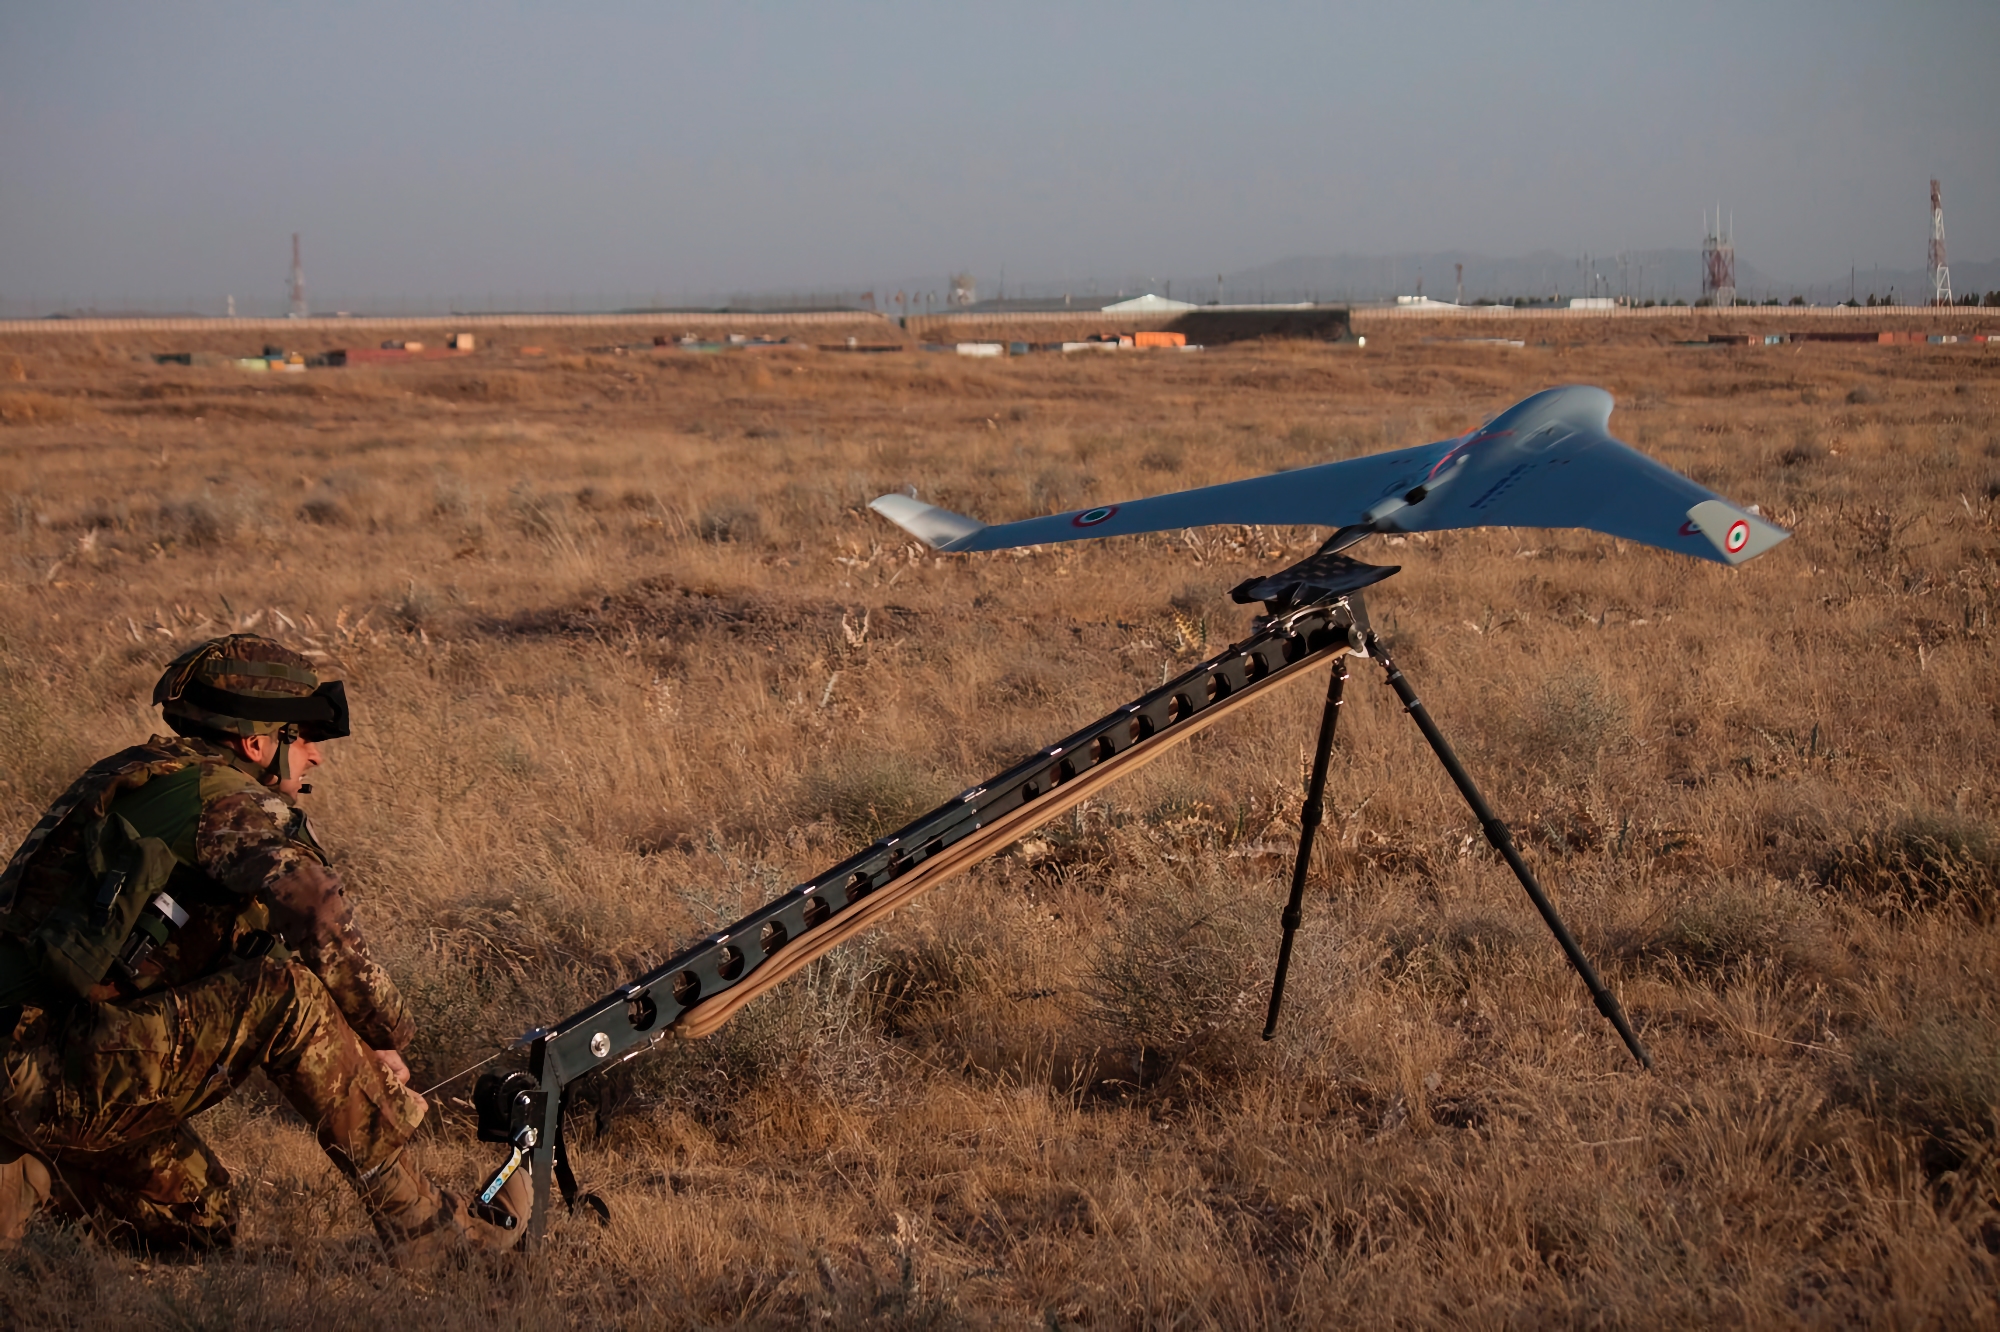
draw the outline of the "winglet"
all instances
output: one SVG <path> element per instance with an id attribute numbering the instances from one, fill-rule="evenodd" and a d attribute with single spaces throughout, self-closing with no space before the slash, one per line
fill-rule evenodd
<path id="1" fill-rule="evenodd" d="M 1688 523 L 1711 541 L 1724 561 L 1731 565 L 1739 564 L 1771 548 L 1788 537 L 1790 533 L 1723 501 L 1711 499 L 1697 504 L 1687 511 Z"/>
<path id="2" fill-rule="evenodd" d="M 985 525 L 970 518 L 920 501 L 908 495 L 892 493 L 874 499 L 868 507 L 936 549 L 951 549 L 953 543 L 983 531 Z"/>

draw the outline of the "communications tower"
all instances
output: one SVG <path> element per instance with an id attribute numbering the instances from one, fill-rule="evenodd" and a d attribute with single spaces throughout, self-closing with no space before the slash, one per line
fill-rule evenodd
<path id="1" fill-rule="evenodd" d="M 1718 204 L 1713 225 L 1709 224 L 1705 213 L 1702 258 L 1702 297 L 1716 306 L 1734 306 L 1736 299 L 1736 291 L 1733 238 L 1733 226 L 1725 233 L 1721 210 Z"/>
<path id="2" fill-rule="evenodd" d="M 296 319 L 308 318 L 308 311 L 300 248 L 300 233 L 293 233 L 289 317 Z"/>
<path id="3" fill-rule="evenodd" d="M 1948 306 L 1954 303 L 1947 258 L 1944 224 L 1942 214 L 1940 181 L 1934 177 L 1930 183 L 1930 197 L 1932 226 L 1928 255 L 1928 268 L 1932 294 L 1930 304 Z"/>

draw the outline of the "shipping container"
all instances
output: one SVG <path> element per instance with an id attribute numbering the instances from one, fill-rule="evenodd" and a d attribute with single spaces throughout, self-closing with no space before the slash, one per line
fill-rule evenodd
<path id="1" fill-rule="evenodd" d="M 1186 335 L 1180 332 L 1160 331 L 1140 331 L 1133 334 L 1133 343 L 1135 347 L 1143 349 L 1154 348 L 1178 348 L 1186 346 Z"/>

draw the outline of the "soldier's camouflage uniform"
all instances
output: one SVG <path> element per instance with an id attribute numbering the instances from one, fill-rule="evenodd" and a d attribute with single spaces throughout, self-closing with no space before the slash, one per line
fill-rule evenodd
<path id="1" fill-rule="evenodd" d="M 429 1214 L 432 1228 L 446 1224 L 444 1196 L 398 1159 L 421 1121 L 421 1102 L 391 1076 L 372 1051 L 404 1048 L 414 1031 L 406 1005 L 387 975 L 371 958 L 342 885 L 289 797 L 260 783 L 257 770 L 228 749 L 196 739 L 158 737 L 94 765 L 52 808 L 0 880 L 0 940 L 24 937 L 74 880 L 85 824 L 109 809 L 160 830 L 177 863 L 167 887 L 189 918 L 126 977 L 115 972 L 80 1002 L 51 998 L 25 1006 L 4 1058 L 1 1160 L 26 1147 L 53 1167 L 52 1205 L 66 1213 L 86 1212 L 151 1244 L 208 1247 L 229 1243 L 237 1220 L 228 1173 L 188 1123 L 258 1067 L 315 1129 L 318 1139 L 376 1215 L 402 1218 L 396 1240 L 424 1232 L 410 1218 Z"/>

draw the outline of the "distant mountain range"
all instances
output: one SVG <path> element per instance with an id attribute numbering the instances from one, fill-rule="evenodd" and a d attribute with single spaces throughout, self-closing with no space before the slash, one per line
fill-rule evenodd
<path id="1" fill-rule="evenodd" d="M 1696 249 L 1629 251 L 1622 256 L 1592 255 L 1586 267 L 1581 256 L 1545 251 L 1507 258 L 1453 251 L 1387 256 L 1294 257 L 1222 275 L 1223 299 L 1231 301 L 1307 299 L 1370 300 L 1417 294 L 1448 302 L 1456 296 L 1455 264 L 1463 264 L 1465 300 L 1610 295 L 1664 301 L 1692 301 L 1701 295 L 1701 254 Z M 1790 282 L 1769 275 L 1738 254 L 1735 280 L 1740 299 L 1789 299 L 1796 294 L 1816 303 L 1833 303 L 1849 296 L 1849 277 L 1845 273 L 1810 285 Z M 1915 303 L 1928 294 L 1924 270 L 1860 269 L 1853 276 L 1853 294 L 1860 300 L 1871 294 Z M 1954 293 L 2000 290 L 2000 262 L 1969 262 L 1952 267 Z M 1188 283 L 1183 299 L 1213 300 L 1214 281 Z"/>
<path id="2" fill-rule="evenodd" d="M 1439 302 L 1457 299 L 1455 265 L 1464 265 L 1464 300 L 1567 299 L 1594 294 L 1664 302 L 1693 301 L 1701 295 L 1701 256 L 1696 249 L 1658 249 L 1588 257 L 1546 250 L 1509 258 L 1456 250 L 1388 255 L 1297 256 L 1221 274 L 1130 274 L 1108 278 L 1008 280 L 981 273 L 975 283 L 981 308 L 1092 310 L 1149 292 L 1193 303 L 1364 302 L 1421 294 Z M 670 298 L 603 294 L 568 303 L 569 310 L 716 309 L 872 309 L 888 314 L 942 312 L 952 287 L 951 278 L 935 274 L 833 287 L 678 293 Z M 1739 298 L 1753 301 L 1803 299 L 1817 305 L 1849 299 L 1849 274 L 1828 274 L 1807 285 L 1774 277 L 1739 255 L 1736 274 Z M 181 299 L 114 312 L 89 302 L 71 306 L 0 296 L 0 318 L 129 317 L 189 317 Z M 1852 276 L 1852 295 L 1919 305 L 1928 298 L 1927 274 L 1915 269 L 1859 268 Z M 2000 291 L 2000 260 L 1953 263 L 1953 289 L 1956 296 Z M 322 302 L 351 309 L 444 314 L 451 308 L 444 300 L 400 297 L 390 301 L 348 300 Z M 280 299 L 240 300 L 244 314 L 271 317 L 284 312 Z M 518 311 L 556 310 L 562 307 L 516 301 Z"/>
<path id="3" fill-rule="evenodd" d="M 1149 292 L 1199 304 L 1313 301 L 1378 301 L 1419 294 L 1445 302 L 1457 298 L 1456 264 L 1464 265 L 1463 294 L 1465 301 L 1527 299 L 1544 301 L 1596 294 L 1643 300 L 1692 302 L 1701 296 L 1701 254 L 1695 249 L 1657 249 L 1589 257 L 1546 250 L 1509 258 L 1455 250 L 1393 255 L 1296 256 L 1218 275 L 1130 275 L 1116 280 L 1010 280 L 1002 287 L 998 280 L 981 274 L 975 283 L 982 307 L 1001 297 L 1008 308 L 1092 308 Z M 1735 270 L 1739 299 L 1788 301 L 1796 295 L 1818 305 L 1849 299 L 1850 275 L 1832 274 L 1812 283 L 1797 283 L 1770 275 L 1739 254 Z M 1920 304 L 1928 295 L 1928 277 L 1922 269 L 1859 268 L 1852 276 L 1852 296 Z M 1955 295 L 2000 290 L 2000 261 L 1955 263 L 1952 272 Z M 943 307 L 923 304 L 926 294 L 934 303 L 950 283 L 934 277 L 877 286 L 879 308 L 893 309 L 893 292 L 913 292 L 910 312 Z"/>

